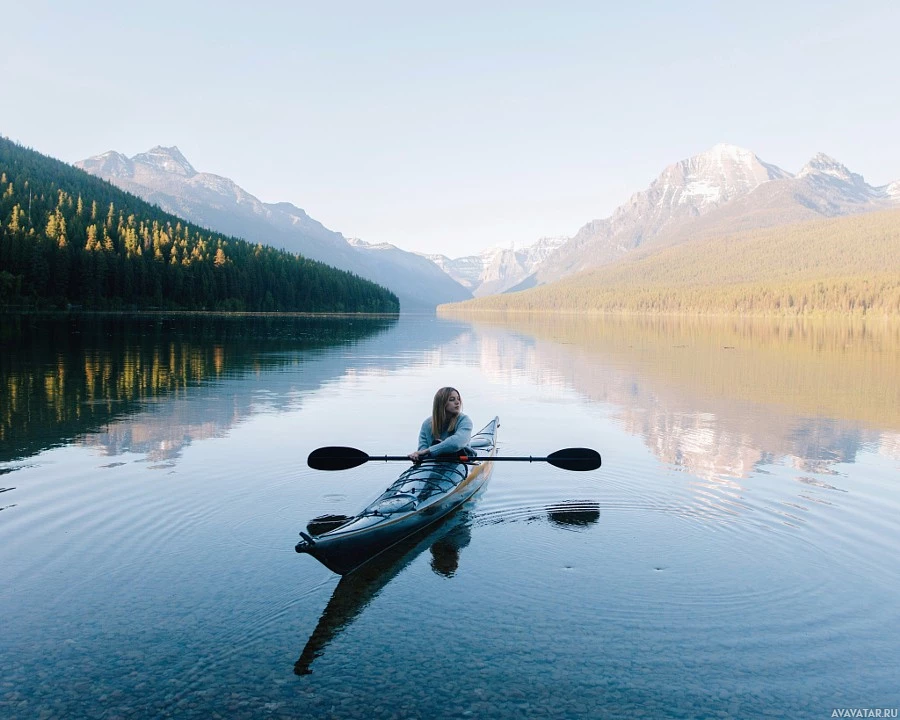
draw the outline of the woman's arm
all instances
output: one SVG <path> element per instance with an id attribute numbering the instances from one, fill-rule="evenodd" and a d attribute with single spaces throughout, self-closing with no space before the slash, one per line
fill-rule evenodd
<path id="1" fill-rule="evenodd" d="M 427 418 L 422 424 L 419 435 L 418 450 L 408 455 L 409 459 L 415 463 L 419 462 L 428 455 L 428 448 L 433 439 L 431 428 L 431 419 Z"/>
<path id="2" fill-rule="evenodd" d="M 437 455 L 456 452 L 467 446 L 471 439 L 473 427 L 471 419 L 465 415 L 460 415 L 456 428 L 454 433 L 441 442 L 428 448 L 430 455 L 433 457 Z"/>
<path id="3" fill-rule="evenodd" d="M 420 451 L 428 449 L 434 439 L 432 434 L 431 425 L 431 418 L 427 418 L 423 422 L 420 430 L 418 444 L 418 450 Z"/>

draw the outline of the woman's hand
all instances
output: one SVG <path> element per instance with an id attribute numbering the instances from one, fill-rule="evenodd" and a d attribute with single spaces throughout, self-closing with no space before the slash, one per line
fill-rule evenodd
<path id="1" fill-rule="evenodd" d="M 418 450 L 409 454 L 408 457 L 413 463 L 417 464 L 421 462 L 429 454 L 427 450 Z"/>

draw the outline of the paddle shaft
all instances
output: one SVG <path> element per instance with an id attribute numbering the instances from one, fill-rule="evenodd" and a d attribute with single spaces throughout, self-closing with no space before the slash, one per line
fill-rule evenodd
<path id="1" fill-rule="evenodd" d="M 437 456 L 428 456 L 422 461 L 448 462 L 460 462 L 464 463 L 476 461 L 483 461 L 487 460 L 494 461 L 544 462 L 548 461 L 548 457 L 534 457 L 530 456 L 510 457 L 501 457 L 454 455 L 439 455 Z M 409 456 L 377 456 L 369 455 L 369 461 L 400 461 L 409 460 Z"/>
<path id="2" fill-rule="evenodd" d="M 569 470 L 593 470 L 599 468 L 601 463 L 600 455 L 596 451 L 586 448 L 568 448 L 554 452 L 545 457 L 526 456 L 510 457 L 473 456 L 453 454 L 448 454 L 425 458 L 424 462 L 463 463 L 482 461 L 546 462 L 556 467 Z M 340 470 L 349 469 L 371 461 L 410 461 L 409 456 L 395 455 L 371 456 L 355 448 L 336 446 L 317 448 L 309 455 L 308 464 L 312 468 L 322 470 Z"/>

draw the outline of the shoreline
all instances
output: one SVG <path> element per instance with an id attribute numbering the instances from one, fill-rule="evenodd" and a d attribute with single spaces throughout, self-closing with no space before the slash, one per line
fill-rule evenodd
<path id="1" fill-rule="evenodd" d="M 94 310 L 72 309 L 65 310 L 39 309 L 29 309 L 25 310 L 0 308 L 0 315 L 37 316 L 126 316 L 133 317 L 137 316 L 160 317 L 211 317 L 234 318 L 247 317 L 270 318 L 310 318 L 314 317 L 349 318 L 394 318 L 399 317 L 400 313 L 362 313 L 340 312 L 262 312 L 242 311 L 238 312 L 220 311 L 186 310 Z"/>

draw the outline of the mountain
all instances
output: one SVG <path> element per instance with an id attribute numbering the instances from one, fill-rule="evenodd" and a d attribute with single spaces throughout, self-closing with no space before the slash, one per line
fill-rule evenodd
<path id="1" fill-rule="evenodd" d="M 303 210 L 288 203 L 264 204 L 229 179 L 209 173 L 198 173 L 176 147 L 157 147 L 130 159 L 120 153 L 111 151 L 73 164 L 78 167 L 173 213 L 213 229 L 284 249 L 338 267 L 356 272 L 359 259 L 340 234 L 329 230 L 306 214 Z"/>
<path id="2" fill-rule="evenodd" d="M 895 205 L 900 205 L 900 179 L 884 187 L 884 191 L 887 198 Z"/>
<path id="3" fill-rule="evenodd" d="M 900 181 L 884 187 L 872 187 L 860 176 L 825 154 L 817 154 L 796 176 L 761 160 L 751 151 L 731 145 L 720 144 L 705 152 L 669 166 L 646 190 L 636 193 L 608 218 L 589 222 L 554 253 L 531 275 L 512 289 L 519 290 L 548 283 L 587 269 L 609 264 L 638 249 L 648 250 L 702 236 L 719 235 L 888 208 L 900 204 Z"/>
<path id="4" fill-rule="evenodd" d="M 876 212 L 865 212 L 731 234 L 697 237 L 684 242 L 630 253 L 620 260 L 526 291 L 491 296 L 437 309 L 440 314 L 498 311 L 571 314 L 600 313 L 745 315 L 822 315 L 879 317 L 900 315 L 900 207 Z"/>
<path id="5" fill-rule="evenodd" d="M 484 251 L 480 254 L 451 259 L 443 255 L 425 255 L 451 277 L 465 287 L 471 290 L 473 295 L 477 297 L 503 292 L 519 283 L 537 270 L 544 261 L 567 240 L 563 236 L 553 238 L 543 238 L 528 247 L 517 250 L 513 249 L 495 248 Z"/>
<path id="6" fill-rule="evenodd" d="M 244 238 L 251 242 L 277 247 L 351 272 L 389 288 L 399 297 L 403 310 L 430 309 L 440 303 L 457 301 L 472 297 L 468 291 L 443 273 L 436 266 L 426 267 L 413 254 L 394 248 L 394 252 L 374 256 L 366 249 L 350 243 L 342 234 L 328 229 L 301 209 L 287 202 L 264 203 L 229 179 L 214 174 L 198 172 L 177 148 L 158 146 L 130 158 L 112 151 L 77 162 L 76 166 L 148 201 L 167 211 L 217 231 Z"/>
<path id="7" fill-rule="evenodd" d="M 364 257 L 366 270 L 375 277 L 384 278 L 395 278 L 395 283 L 407 298 L 407 310 L 411 299 L 421 299 L 432 298 L 428 305 L 437 304 L 439 298 L 448 298 L 446 302 L 461 301 L 471 298 L 473 293 L 449 275 L 439 266 L 427 258 L 416 253 L 404 251 L 388 243 L 371 244 L 352 237 L 348 242 L 350 246 Z"/>
<path id="8" fill-rule="evenodd" d="M 427 254 L 423 256 L 433 262 L 457 282 L 472 292 L 480 285 L 485 266 L 484 254 L 491 251 L 485 251 L 478 255 L 471 255 L 453 259 L 441 254 Z"/>

